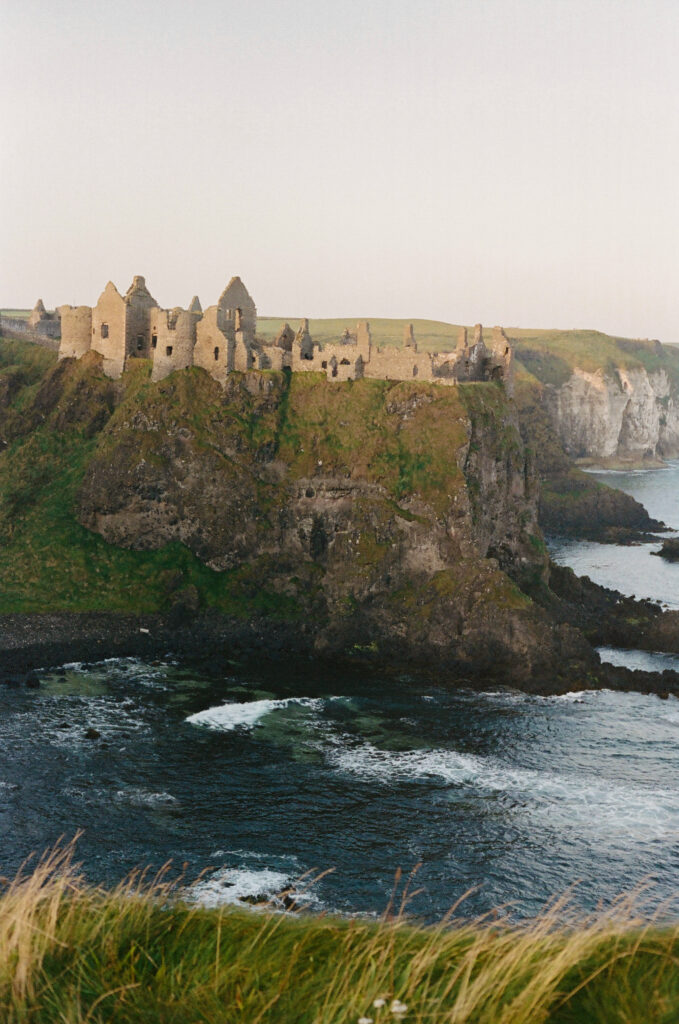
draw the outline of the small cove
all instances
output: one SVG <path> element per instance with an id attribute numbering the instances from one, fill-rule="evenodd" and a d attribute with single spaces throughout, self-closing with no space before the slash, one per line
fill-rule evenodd
<path id="1" fill-rule="evenodd" d="M 207 906 L 275 895 L 305 874 L 331 870 L 300 901 L 315 910 L 379 915 L 388 903 L 397 867 L 407 872 L 420 863 L 411 911 L 427 920 L 438 920 L 467 890 L 473 890 L 459 912 L 471 916 L 505 904 L 514 915 L 534 915 L 554 895 L 573 885 L 575 902 L 589 909 L 648 878 L 657 901 L 675 894 L 679 864 L 679 701 L 632 693 L 585 692 L 550 698 L 510 692 L 471 693 L 383 680 L 376 674 L 333 677 L 282 665 L 261 673 L 239 673 L 228 665 L 166 658 L 152 662 L 130 658 L 42 671 L 39 691 L 0 689 L 0 871 L 11 875 L 32 850 L 39 851 L 82 828 L 77 853 L 90 880 L 112 885 L 137 865 L 158 868 L 169 859 L 190 881 L 205 873 L 188 895 Z M 569 543 L 553 547 L 556 559 L 618 589 L 679 606 L 679 568 L 650 555 L 645 549 Z M 679 464 L 653 474 L 606 474 L 602 477 L 646 501 L 650 512 L 674 527 Z M 666 655 L 605 649 L 601 656 L 633 668 L 677 667 L 679 659 Z"/>

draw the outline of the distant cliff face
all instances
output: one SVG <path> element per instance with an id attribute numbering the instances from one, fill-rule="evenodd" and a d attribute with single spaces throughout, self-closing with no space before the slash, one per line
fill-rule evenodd
<path id="1" fill-rule="evenodd" d="M 541 401 L 566 452 L 571 458 L 635 462 L 679 456 L 679 348 L 661 345 L 658 341 L 636 340 L 612 337 L 593 331 L 567 332 L 545 331 L 515 341 L 517 361 L 531 375 L 530 380 L 540 385 Z"/>
<path id="2" fill-rule="evenodd" d="M 559 387 L 549 385 L 545 388 L 544 399 L 559 436 L 568 454 L 575 458 L 613 458 L 637 460 L 648 458 L 674 457 L 679 454 L 679 399 L 668 374 L 664 369 L 649 372 L 644 367 L 630 368 L 620 367 L 608 372 L 601 369 L 593 373 L 576 368 L 567 382 Z"/>

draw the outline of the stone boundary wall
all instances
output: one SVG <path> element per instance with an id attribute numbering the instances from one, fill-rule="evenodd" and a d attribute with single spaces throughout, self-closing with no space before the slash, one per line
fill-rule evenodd
<path id="1" fill-rule="evenodd" d="M 59 319 L 42 321 L 33 326 L 25 319 L 0 315 L 0 334 L 8 338 L 30 342 L 57 351 L 61 335 L 61 324 Z"/>

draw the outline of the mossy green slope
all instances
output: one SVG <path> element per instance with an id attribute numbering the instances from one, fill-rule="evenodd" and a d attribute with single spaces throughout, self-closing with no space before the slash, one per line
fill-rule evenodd
<path id="1" fill-rule="evenodd" d="M 258 531 L 272 529 L 271 515 L 281 501 L 281 484 L 252 470 L 275 453 L 294 480 L 313 476 L 321 464 L 326 474 L 359 476 L 384 487 L 403 519 L 418 517 L 395 504 L 418 492 L 434 506 L 449 499 L 449 491 L 464 487 L 464 477 L 453 456 L 465 440 L 466 413 L 455 392 L 422 386 L 363 381 L 345 385 L 327 385 L 313 376 L 259 374 L 259 391 L 234 378 L 226 397 L 207 375 L 195 369 L 152 385 L 146 361 L 134 362 L 117 389 L 102 374 L 94 355 L 57 365 L 53 354 L 30 344 L 0 340 L 0 382 L 14 382 L 0 414 L 0 434 L 6 441 L 0 457 L 0 576 L 0 611 L 92 610 L 155 611 L 168 606 L 167 569 L 180 570 L 183 586 L 197 586 L 203 602 L 226 611 L 296 613 L 279 593 L 267 596 L 259 564 L 242 565 L 231 571 L 213 572 L 182 543 L 170 540 L 147 550 L 131 550 L 108 543 L 77 521 L 79 493 L 85 473 L 108 461 L 117 472 L 117 490 L 125 492 L 127 470 L 144 462 L 164 472 L 171 467 L 173 455 L 167 443 L 173 432 L 191 431 L 191 449 L 213 460 L 223 489 L 249 482 L 250 514 Z M 391 403 L 410 407 L 413 414 L 400 432 L 391 429 L 387 393 L 393 393 Z M 369 562 L 380 547 L 380 539 L 363 530 L 359 542 L 359 561 Z M 446 444 L 430 444 L 435 432 Z M 300 584 L 308 587 L 308 573 Z"/>

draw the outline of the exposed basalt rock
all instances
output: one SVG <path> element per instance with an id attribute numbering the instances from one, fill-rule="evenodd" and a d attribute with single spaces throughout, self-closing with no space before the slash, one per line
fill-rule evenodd
<path id="1" fill-rule="evenodd" d="M 596 584 L 587 577 L 578 577 L 570 568 L 550 564 L 549 587 L 538 586 L 532 590 L 533 599 L 548 611 L 551 619 L 576 626 L 593 645 L 640 649 L 649 651 L 679 653 L 679 612 L 663 610 L 656 602 L 629 597 Z"/>
<path id="2" fill-rule="evenodd" d="M 310 649 L 320 656 L 340 656 L 350 650 L 377 650 L 383 664 L 430 663 L 450 675 L 472 678 L 490 677 L 518 685 L 567 690 L 576 678 L 596 672 L 597 660 L 589 645 L 567 624 L 556 625 L 511 582 L 545 582 L 546 554 L 536 522 L 537 488 L 521 442 L 515 415 L 498 387 L 487 385 L 451 390 L 431 385 L 364 381 L 349 386 L 258 372 L 231 376 L 225 393 L 204 374 L 195 371 L 176 375 L 146 392 L 144 401 L 123 400 L 105 428 L 80 490 L 80 522 L 115 544 L 144 549 L 179 540 L 216 571 L 230 572 L 245 564 L 252 566 L 257 585 L 296 603 Z"/>
<path id="3" fill-rule="evenodd" d="M 661 557 L 668 561 L 673 562 L 679 561 L 679 538 L 664 539 L 661 549 L 658 551 L 651 552 L 651 554 Z"/>

